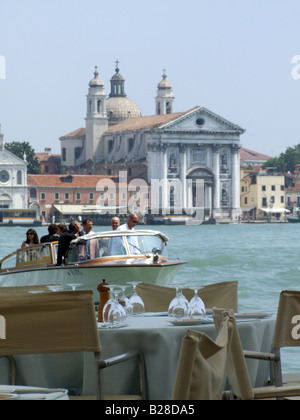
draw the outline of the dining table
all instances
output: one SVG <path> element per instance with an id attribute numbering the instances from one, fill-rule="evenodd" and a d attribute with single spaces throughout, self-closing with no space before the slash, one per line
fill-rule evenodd
<path id="1" fill-rule="evenodd" d="M 139 349 L 145 358 L 147 398 L 151 400 L 170 400 L 172 396 L 182 340 L 188 329 L 203 332 L 213 339 L 217 339 L 217 331 L 211 316 L 204 322 L 196 322 L 198 321 L 171 323 L 166 314 L 151 313 L 144 316 L 130 318 L 123 327 L 112 329 L 98 324 L 102 353 L 102 358 L 109 358 L 126 352 L 132 349 Z M 262 314 L 254 315 L 245 314 L 237 317 L 237 322 L 242 344 L 244 350 L 264 352 L 271 352 L 272 340 L 275 325 L 275 318 Z M 124 365 L 120 365 L 104 370 L 104 392 L 108 395 L 137 393 L 138 387 L 138 378 L 136 365 L 133 360 Z M 247 360 L 247 364 L 251 381 L 253 386 L 264 386 L 269 377 L 268 363 L 254 360 Z M 85 353 L 84 362 L 83 395 L 91 395 L 95 393 L 96 385 L 96 380 L 92 357 Z"/>
<path id="2" fill-rule="evenodd" d="M 109 358 L 136 349 L 140 350 L 145 359 L 147 400 L 171 400 L 176 374 L 182 339 L 189 329 L 203 332 L 215 341 L 217 333 L 212 317 L 204 322 L 185 323 L 177 325 L 173 325 L 165 313 L 148 313 L 143 316 L 128 318 L 122 327 L 114 328 L 98 323 L 102 358 Z M 17 368 L 17 385 L 52 388 L 67 388 L 71 394 L 88 396 L 96 393 L 96 374 L 93 353 L 69 353 L 67 354 L 23 355 L 15 356 Z M 237 324 L 244 350 L 270 352 L 275 324 L 275 318 L 269 316 L 263 317 L 237 317 Z M 104 370 L 104 393 L 111 395 L 136 393 L 138 389 L 138 375 L 135 361 L 129 361 L 124 364 L 111 367 Z M 268 378 L 268 363 L 254 360 L 247 360 L 250 378 L 253 386 L 263 386 Z M 9 384 L 9 375 L 6 360 L 0 358 L 0 384 Z"/>

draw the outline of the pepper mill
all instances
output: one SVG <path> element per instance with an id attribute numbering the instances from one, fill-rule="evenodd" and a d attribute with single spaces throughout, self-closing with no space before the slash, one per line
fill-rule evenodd
<path id="1" fill-rule="evenodd" d="M 104 286 L 109 286 L 109 285 L 104 278 L 101 283 L 97 286 L 97 289 L 100 294 L 100 302 L 98 308 L 98 322 L 103 322 L 103 310 L 105 305 L 109 299 L 109 295 L 110 289 L 107 287 Z"/>

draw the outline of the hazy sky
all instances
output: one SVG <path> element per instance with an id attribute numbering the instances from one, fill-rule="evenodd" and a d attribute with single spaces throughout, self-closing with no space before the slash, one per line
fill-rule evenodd
<path id="1" fill-rule="evenodd" d="M 242 145 L 250 149 L 275 156 L 300 142 L 300 0 L 86 0 L 0 0 L 0 122 L 6 141 L 29 141 L 38 152 L 49 145 L 56 154 L 60 152 L 59 137 L 85 125 L 88 84 L 97 65 L 108 96 L 110 92 L 110 79 L 114 73 L 116 58 L 120 60 L 120 72 L 126 80 L 126 93 L 140 108 L 144 116 L 154 114 L 157 85 L 165 68 L 174 91 L 176 112 L 185 111 L 199 105 L 203 106 L 247 130 L 241 138 Z"/>

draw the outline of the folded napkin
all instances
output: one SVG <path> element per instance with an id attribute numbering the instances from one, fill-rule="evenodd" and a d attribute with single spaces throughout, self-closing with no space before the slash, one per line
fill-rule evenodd
<path id="1" fill-rule="evenodd" d="M 14 394 L 12 399 L 17 400 L 69 400 L 68 391 L 64 389 L 53 389 L 33 387 L 17 386 L 0 385 L 0 395 L 6 395 Z"/>

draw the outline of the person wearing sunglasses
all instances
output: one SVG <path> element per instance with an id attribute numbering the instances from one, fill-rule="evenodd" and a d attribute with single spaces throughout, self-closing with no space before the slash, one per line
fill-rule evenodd
<path id="1" fill-rule="evenodd" d="M 139 221 L 139 216 L 135 214 L 131 214 L 129 217 L 127 224 L 122 225 L 116 230 L 119 231 L 134 230 L 134 226 L 135 227 L 138 225 Z M 138 237 L 133 236 L 132 237 L 128 237 L 127 240 L 129 247 L 131 256 L 132 255 L 138 255 L 141 253 L 139 249 L 139 244 L 137 238 Z"/>
<path id="2" fill-rule="evenodd" d="M 36 231 L 32 229 L 29 229 L 26 234 L 26 238 L 27 238 L 22 244 L 21 248 L 28 247 L 30 246 L 39 244 L 39 238 Z"/>
<path id="3" fill-rule="evenodd" d="M 126 230 L 134 230 L 134 226 L 135 227 L 138 225 L 139 221 L 139 219 L 137 215 L 135 214 L 131 214 L 129 217 L 128 221 L 127 223 L 120 226 L 119 227 L 117 230 L 125 231 Z"/>

